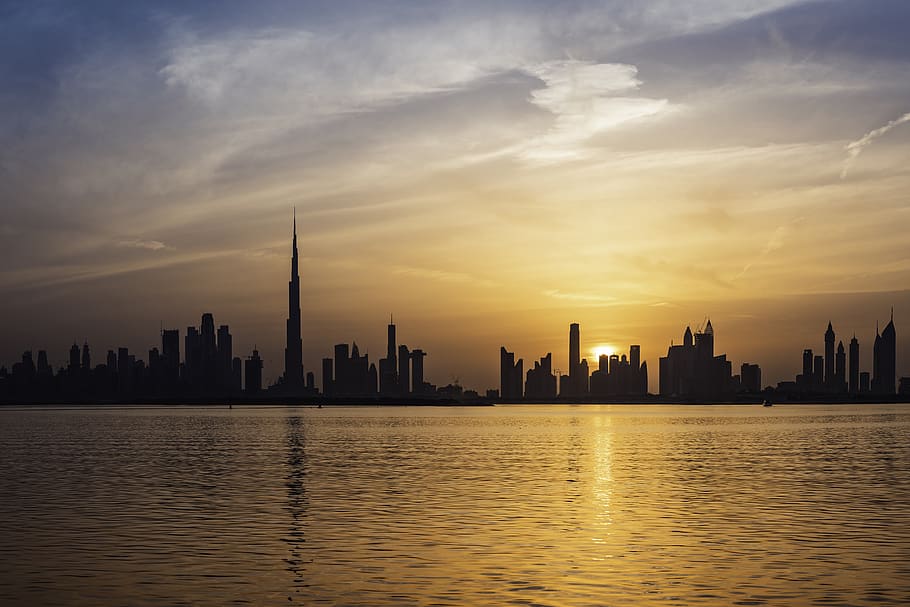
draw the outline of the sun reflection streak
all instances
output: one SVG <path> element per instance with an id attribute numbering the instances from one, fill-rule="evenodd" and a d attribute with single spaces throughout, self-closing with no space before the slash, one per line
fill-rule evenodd
<path id="1" fill-rule="evenodd" d="M 614 490 L 613 461 L 613 421 L 610 415 L 598 415 L 594 421 L 596 428 L 593 453 L 594 451 L 592 493 L 595 519 L 597 523 L 597 529 L 603 531 L 591 539 L 596 543 L 610 544 L 607 538 L 612 535 L 611 528 L 613 524 L 613 494 Z M 605 554 L 601 558 L 610 558 L 615 555 Z"/>

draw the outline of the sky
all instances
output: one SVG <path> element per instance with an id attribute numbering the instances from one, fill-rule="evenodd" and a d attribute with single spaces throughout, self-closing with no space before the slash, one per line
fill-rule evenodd
<path id="1" fill-rule="evenodd" d="M 458 1 L 62 2 L 0 2 L 0 353 L 0 364 L 11 365 L 25 349 L 47 349 L 52 364 L 63 365 L 70 344 L 87 340 L 99 362 L 107 349 L 127 346 L 141 356 L 159 342 L 159 328 L 197 326 L 204 311 L 232 329 L 236 356 L 261 350 L 267 380 L 282 373 L 292 210 L 296 206 L 300 244 L 305 368 L 317 372 L 335 343 L 356 341 L 375 360 L 385 354 L 385 324 L 393 313 L 401 343 L 427 351 L 426 379 L 484 390 L 498 385 L 499 346 L 515 351 L 527 366 L 552 350 L 555 368 L 567 369 L 568 324 L 580 322 L 583 355 L 602 345 L 621 351 L 640 343 L 656 391 L 658 358 L 690 326 L 713 322 L 717 350 L 734 361 L 761 363 L 765 385 L 799 373 L 803 348 L 821 349 L 828 320 L 846 344 L 855 332 L 861 344 L 861 369 L 869 370 L 876 323 L 887 323 L 893 305 L 898 337 L 898 374 L 910 376 L 910 245 L 910 36 L 910 4 L 902 0 L 750 0 Z"/>

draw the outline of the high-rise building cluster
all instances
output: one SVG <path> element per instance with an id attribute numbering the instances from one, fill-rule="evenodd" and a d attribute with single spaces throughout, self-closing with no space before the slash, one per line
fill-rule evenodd
<path id="1" fill-rule="evenodd" d="M 89 344 L 71 346 L 68 366 L 54 372 L 43 349 L 37 352 L 37 360 L 28 350 L 10 371 L 0 366 L 0 399 L 30 401 L 69 400 L 73 401 L 188 398 L 201 399 L 236 398 L 243 395 L 298 398 L 318 395 L 314 373 L 303 370 L 299 264 L 296 212 L 293 221 L 290 279 L 288 285 L 288 312 L 284 358 L 284 372 L 272 386 L 263 386 L 263 361 L 256 349 L 244 360 L 233 355 L 233 339 L 228 325 L 216 326 L 212 313 L 203 313 L 199 327 L 188 326 L 183 342 L 183 357 L 181 361 L 181 335 L 176 328 L 161 331 L 161 348 L 155 347 L 148 352 L 148 364 L 124 348 L 108 351 L 105 361 L 92 368 Z M 334 349 L 335 357 L 322 360 L 322 394 L 333 397 L 461 397 L 465 393 L 458 385 L 438 389 L 424 378 L 425 351 L 396 343 L 396 325 L 388 324 L 388 354 L 379 363 L 379 371 L 366 354 L 361 355 L 357 345 L 338 344 Z"/>
<path id="2" fill-rule="evenodd" d="M 846 350 L 841 339 L 835 347 L 836 333 L 830 321 L 824 334 L 824 355 L 816 355 L 811 348 L 804 349 L 802 356 L 802 372 L 796 376 L 794 381 L 779 382 L 777 392 L 807 395 L 894 395 L 897 377 L 896 366 L 896 334 L 892 312 L 890 320 L 881 332 L 877 326 L 873 343 L 871 372 L 861 371 L 860 344 L 854 333 Z M 901 378 L 900 394 L 910 391 L 910 385 Z"/>
<path id="3" fill-rule="evenodd" d="M 557 376 L 552 365 L 552 352 L 534 363 L 523 378 L 523 358 L 516 361 L 514 352 L 510 352 L 503 346 L 500 350 L 500 386 L 499 397 L 504 401 L 531 400 L 543 400 L 560 398 L 569 400 L 646 395 L 648 391 L 648 378 L 647 363 L 641 361 L 640 345 L 631 345 L 629 355 L 599 355 L 597 369 L 590 374 L 587 359 L 581 358 L 581 340 L 579 323 L 572 323 L 569 328 L 569 373 Z"/>
<path id="4" fill-rule="evenodd" d="M 679 398 L 694 398 L 702 400 L 714 400 L 729 397 L 741 392 L 756 393 L 761 390 L 761 369 L 757 364 L 743 363 L 738 376 L 732 373 L 732 362 L 728 360 L 726 354 L 715 355 L 715 333 L 711 322 L 708 318 L 703 329 L 697 329 L 695 333 L 687 326 L 683 336 L 682 344 L 671 344 L 666 357 L 660 358 L 659 379 L 659 391 L 661 396 Z"/>
<path id="5" fill-rule="evenodd" d="M 180 330 L 167 328 L 161 332 L 161 349 L 154 347 L 148 351 L 148 362 L 139 359 L 125 347 L 108 351 L 102 362 L 92 367 L 90 344 L 73 344 L 69 353 L 69 364 L 55 373 L 49 364 L 46 351 L 39 349 L 36 362 L 30 350 L 24 353 L 20 362 L 14 364 L 10 373 L 0 372 L 0 395 L 35 400 L 62 398 L 73 400 L 192 397 L 226 397 L 240 395 L 243 389 L 242 370 L 246 366 L 246 392 L 255 393 L 261 389 L 262 362 L 256 350 L 245 362 L 233 355 L 232 337 L 228 325 L 220 325 L 216 331 L 212 313 L 204 313 L 199 327 L 188 326 L 184 340 L 184 359 L 181 363 Z"/>
<path id="6" fill-rule="evenodd" d="M 26 351 L 10 370 L 0 366 L 0 401 L 27 402 L 162 399 L 215 399 L 264 394 L 279 399 L 318 396 L 314 372 L 304 371 L 301 323 L 299 263 L 296 212 L 293 221 L 291 259 L 283 373 L 271 387 L 263 384 L 263 361 L 256 349 L 244 360 L 235 355 L 229 325 L 216 326 L 212 313 L 203 313 L 199 327 L 187 327 L 181 360 L 181 337 L 179 329 L 161 330 L 161 347 L 149 349 L 147 364 L 124 347 L 108 351 L 102 362 L 93 366 L 89 344 L 71 346 L 67 365 L 54 372 L 45 350 Z M 524 361 L 502 346 L 500 350 L 500 390 L 489 390 L 486 396 L 506 401 L 589 400 L 648 397 L 648 369 L 639 345 L 630 345 L 628 354 L 598 355 L 594 371 L 581 353 L 580 325 L 572 322 L 569 327 L 567 374 L 553 368 L 553 353 L 547 353 L 524 372 Z M 464 390 L 456 383 L 438 388 L 424 379 L 425 352 L 397 342 L 396 326 L 391 319 L 387 327 L 387 355 L 375 364 L 355 344 L 336 344 L 333 358 L 322 358 L 322 395 L 335 398 L 476 398 L 476 392 Z M 824 355 L 804 349 L 801 373 L 792 381 L 778 383 L 777 392 L 784 395 L 895 395 L 896 371 L 896 335 L 892 312 L 890 322 L 874 337 L 871 371 L 860 371 L 860 348 L 855 334 L 846 349 L 830 322 L 824 335 Z M 703 328 L 686 328 L 681 344 L 671 344 L 665 357 L 659 359 L 659 395 L 664 398 L 716 401 L 744 393 L 756 395 L 763 391 L 761 367 L 744 361 L 737 376 L 725 354 L 715 355 L 715 332 L 708 318 Z M 900 378 L 899 394 L 910 394 L 910 378 Z"/>
<path id="7" fill-rule="evenodd" d="M 500 350 L 500 398 L 506 401 L 560 399 L 570 401 L 644 397 L 648 395 L 648 364 L 641 359 L 640 345 L 630 345 L 628 354 L 603 354 L 598 357 L 596 370 L 590 371 L 587 359 L 581 358 L 581 338 L 579 325 L 574 323 L 569 326 L 568 374 L 557 376 L 553 369 L 551 352 L 534 363 L 534 368 L 528 369 L 522 390 L 523 361 L 502 346 Z M 659 379 L 659 393 L 662 398 L 677 399 L 719 400 L 744 393 L 758 394 L 762 389 L 761 369 L 757 364 L 743 363 L 737 376 L 732 373 L 732 365 L 725 355 L 714 355 L 714 329 L 709 319 L 704 328 L 694 333 L 687 327 L 681 345 L 671 345 L 666 357 L 660 358 Z"/>
<path id="8" fill-rule="evenodd" d="M 405 344 L 396 344 L 396 325 L 390 322 L 387 328 L 388 340 L 386 358 L 380 359 L 378 371 L 375 363 L 370 363 L 367 354 L 361 355 L 356 342 L 349 348 L 348 344 L 337 344 L 334 348 L 334 358 L 323 358 L 322 363 L 322 381 L 323 391 L 326 396 L 337 397 L 363 396 L 372 397 L 422 397 L 431 396 L 436 393 L 436 386 L 424 381 L 424 364 L 425 352 L 419 349 L 411 350 Z"/>

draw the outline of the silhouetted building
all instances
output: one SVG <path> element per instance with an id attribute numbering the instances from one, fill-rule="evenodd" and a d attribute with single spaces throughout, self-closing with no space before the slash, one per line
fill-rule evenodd
<path id="1" fill-rule="evenodd" d="M 88 343 L 84 342 L 82 349 L 81 356 L 81 363 L 83 370 L 87 371 L 91 371 L 91 358 L 90 349 Z"/>
<path id="2" fill-rule="evenodd" d="M 501 347 L 500 354 L 500 380 L 501 386 L 500 391 L 502 400 L 518 400 L 522 398 L 522 388 L 523 362 L 520 358 L 516 363 L 514 353 L 506 351 L 505 347 Z"/>
<path id="3" fill-rule="evenodd" d="M 326 396 L 330 396 L 334 393 L 332 392 L 334 379 L 333 372 L 333 358 L 322 358 L 322 393 Z"/>
<path id="4" fill-rule="evenodd" d="M 188 326 L 184 341 L 185 359 L 184 368 L 184 381 L 188 386 L 193 387 L 197 385 L 201 382 L 202 374 L 202 346 L 201 337 L 196 327 Z"/>
<path id="5" fill-rule="evenodd" d="M 587 361 L 580 358 L 580 327 L 578 323 L 571 323 L 569 333 L 569 382 L 560 382 L 560 396 L 564 398 L 575 398 L 584 397 L 588 392 L 588 368 Z"/>
<path id="6" fill-rule="evenodd" d="M 242 365 L 242 361 L 240 357 L 233 357 L 231 361 L 231 368 L 230 379 L 228 389 L 233 393 L 238 393 L 242 391 L 242 382 L 243 378 Z"/>
<path id="7" fill-rule="evenodd" d="M 890 395 L 895 394 L 896 370 L 896 334 L 893 321 L 893 309 L 890 321 L 880 335 L 877 333 L 873 348 L 873 366 L 871 391 L 877 394 Z"/>
<path id="8" fill-rule="evenodd" d="M 285 370 L 283 378 L 283 388 L 291 392 L 300 392 L 304 387 L 304 374 L 302 353 L 299 269 L 296 227 L 296 213 L 294 211 L 291 270 L 291 278 L 289 282 L 288 317 L 286 324 Z"/>
<path id="9" fill-rule="evenodd" d="M 162 369 L 162 358 L 158 349 L 154 347 L 148 351 L 147 381 L 145 389 L 150 393 L 157 394 L 161 391 L 163 370 Z"/>
<path id="10" fill-rule="evenodd" d="M 428 391 L 424 378 L 424 360 L 426 353 L 420 349 L 416 349 L 411 352 L 413 390 L 414 394 L 424 394 Z"/>
<path id="11" fill-rule="evenodd" d="M 757 393 L 762 390 L 761 381 L 761 369 L 758 364 L 742 363 L 741 367 L 740 380 L 741 389 L 746 392 L 753 393 Z"/>
<path id="12" fill-rule="evenodd" d="M 309 392 L 316 395 L 315 375 L 311 371 L 306 373 L 305 380 L 306 378 L 306 387 Z"/>
<path id="13" fill-rule="evenodd" d="M 335 346 L 335 355 L 334 366 L 335 374 L 332 386 L 332 396 L 362 396 L 375 394 L 374 383 L 370 366 L 367 355 L 360 355 L 358 345 L 354 342 L 349 351 L 348 344 L 339 344 Z"/>
<path id="14" fill-rule="evenodd" d="M 232 378 L 233 372 L 233 362 L 232 339 L 228 325 L 222 325 L 218 328 L 217 335 L 217 353 L 216 357 L 217 361 L 216 374 L 218 388 L 222 391 L 232 391 L 234 382 Z"/>
<path id="15" fill-rule="evenodd" d="M 631 345 L 628 358 L 624 355 L 620 356 L 616 354 L 610 356 L 600 355 L 598 362 L 598 369 L 590 375 L 590 396 L 601 398 L 619 396 L 637 396 L 647 394 L 648 389 L 647 364 L 641 362 L 640 345 Z"/>
<path id="16" fill-rule="evenodd" d="M 217 384 L 217 370 L 218 366 L 217 355 L 217 346 L 215 326 L 212 313 L 203 313 L 200 328 L 201 350 L 201 374 L 197 379 L 197 387 L 208 393 L 214 390 Z"/>
<path id="17" fill-rule="evenodd" d="M 379 378 L 379 390 L 381 394 L 388 396 L 399 394 L 398 375 L 397 345 L 396 332 L 396 326 L 391 321 L 387 327 L 387 355 L 385 359 L 380 359 L 378 372 Z"/>
<path id="18" fill-rule="evenodd" d="M 262 378 L 263 362 L 259 355 L 258 350 L 254 349 L 251 356 L 249 356 L 245 362 L 244 368 L 245 382 L 245 390 L 247 393 L 254 394 L 262 391 Z"/>
<path id="19" fill-rule="evenodd" d="M 835 367 L 833 380 L 829 385 L 829 390 L 838 393 L 842 393 L 847 391 L 846 374 L 846 354 L 843 342 L 839 341 L 835 357 Z"/>
<path id="20" fill-rule="evenodd" d="M 822 379 L 822 384 L 827 387 L 829 391 L 835 389 L 835 343 L 835 333 L 830 320 L 824 337 L 825 341 L 825 351 L 824 376 Z"/>
<path id="21" fill-rule="evenodd" d="M 79 346 L 74 342 L 70 349 L 69 356 L 69 361 L 68 370 L 72 373 L 76 373 L 80 368 L 80 354 L 81 354 Z"/>
<path id="22" fill-rule="evenodd" d="M 163 330 L 161 335 L 162 341 L 162 382 L 165 390 L 170 393 L 176 391 L 179 383 L 180 359 L 180 348 L 179 344 L 180 338 L 179 330 L 176 329 L 172 330 Z"/>
<path id="23" fill-rule="evenodd" d="M 870 393 L 870 372 L 861 372 L 859 375 L 859 393 Z"/>
<path id="24" fill-rule="evenodd" d="M 132 365 L 130 359 L 128 348 L 120 347 L 117 353 L 117 374 L 118 392 L 122 395 L 128 394 L 131 390 Z"/>
<path id="25" fill-rule="evenodd" d="M 848 389 L 851 394 L 857 394 L 859 391 L 859 368 L 860 364 L 859 343 L 854 333 L 849 346 L 849 374 Z"/>
<path id="26" fill-rule="evenodd" d="M 808 378 L 812 378 L 813 374 L 813 364 L 814 358 L 812 349 L 805 349 L 803 352 L 803 362 L 802 373 Z"/>
<path id="27" fill-rule="evenodd" d="M 400 345 L 398 348 L 398 387 L 401 394 L 406 395 L 411 393 L 410 365 L 411 361 L 410 351 L 406 345 Z"/>
<path id="28" fill-rule="evenodd" d="M 370 364 L 368 369 L 367 378 L 367 394 L 373 395 L 378 393 L 378 374 L 377 369 L 375 364 Z"/>
<path id="29" fill-rule="evenodd" d="M 708 320 L 704 329 L 695 333 L 693 342 L 691 330 L 687 327 L 682 346 L 670 345 L 667 357 L 660 358 L 660 392 L 662 396 L 692 397 L 699 398 L 716 399 L 730 394 L 734 389 L 732 378 L 732 364 L 726 359 L 726 355 L 714 356 L 715 338 L 712 323 Z"/>
<path id="30" fill-rule="evenodd" d="M 528 370 L 526 379 L 525 390 L 525 398 L 538 400 L 549 399 L 555 399 L 557 395 L 557 379 L 552 370 L 552 353 L 548 353 L 547 355 L 534 363 L 534 367 Z"/>
<path id="31" fill-rule="evenodd" d="M 184 380 L 188 389 L 198 394 L 212 395 L 225 392 L 231 374 L 232 342 L 227 325 L 223 325 L 216 333 L 214 319 L 211 313 L 202 314 L 200 328 L 189 326 L 184 341 L 185 349 Z M 179 337 L 170 332 L 167 338 L 169 343 L 165 346 L 163 333 L 162 338 L 162 350 L 168 350 L 168 364 L 173 373 L 173 358 L 179 358 L 179 351 L 175 347 L 174 339 L 179 343 Z"/>

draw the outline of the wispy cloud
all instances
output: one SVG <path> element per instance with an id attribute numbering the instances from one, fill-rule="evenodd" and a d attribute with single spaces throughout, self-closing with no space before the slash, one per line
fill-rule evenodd
<path id="1" fill-rule="evenodd" d="M 164 249 L 174 249 L 161 241 L 155 240 L 128 239 L 126 240 L 122 240 L 117 243 L 118 247 L 123 247 L 158 251 Z"/>
<path id="2" fill-rule="evenodd" d="M 599 305 L 610 305 L 616 303 L 617 299 L 614 297 L 589 293 L 569 292 L 564 292 L 556 289 L 544 291 L 544 294 L 555 299 L 572 301 L 584 304 Z"/>
<path id="3" fill-rule="evenodd" d="M 461 284 L 468 284 L 479 287 L 493 287 L 498 286 L 493 282 L 486 279 L 479 278 L 467 273 L 433 269 L 404 266 L 397 266 L 392 269 L 393 274 L 404 275 L 420 279 Z"/>
<path id="4" fill-rule="evenodd" d="M 802 223 L 803 218 L 799 217 L 789 223 L 777 226 L 776 228 L 758 256 L 743 266 L 742 270 L 731 280 L 735 281 L 741 278 L 757 264 L 779 249 L 783 247 L 787 239 L 792 232 L 794 227 Z"/>
<path id="5" fill-rule="evenodd" d="M 909 112 L 896 119 L 889 122 L 885 125 L 867 133 L 860 139 L 850 142 L 845 148 L 848 154 L 843 166 L 841 173 L 841 179 L 846 178 L 849 170 L 855 162 L 857 158 L 863 150 L 873 143 L 874 140 L 883 136 L 891 130 L 904 123 L 910 121 L 910 112 Z"/>
<path id="6" fill-rule="evenodd" d="M 637 77 L 637 68 L 633 65 L 584 61 L 571 59 L 546 62 L 525 68 L 525 71 L 541 79 L 546 87 L 532 91 L 530 99 L 531 103 L 554 114 L 556 120 L 548 133 L 531 141 L 520 155 L 527 160 L 544 161 L 555 161 L 580 157 L 585 155 L 581 144 L 602 133 L 634 121 L 664 113 L 671 107 L 668 100 L 633 96 L 642 83 Z"/>

